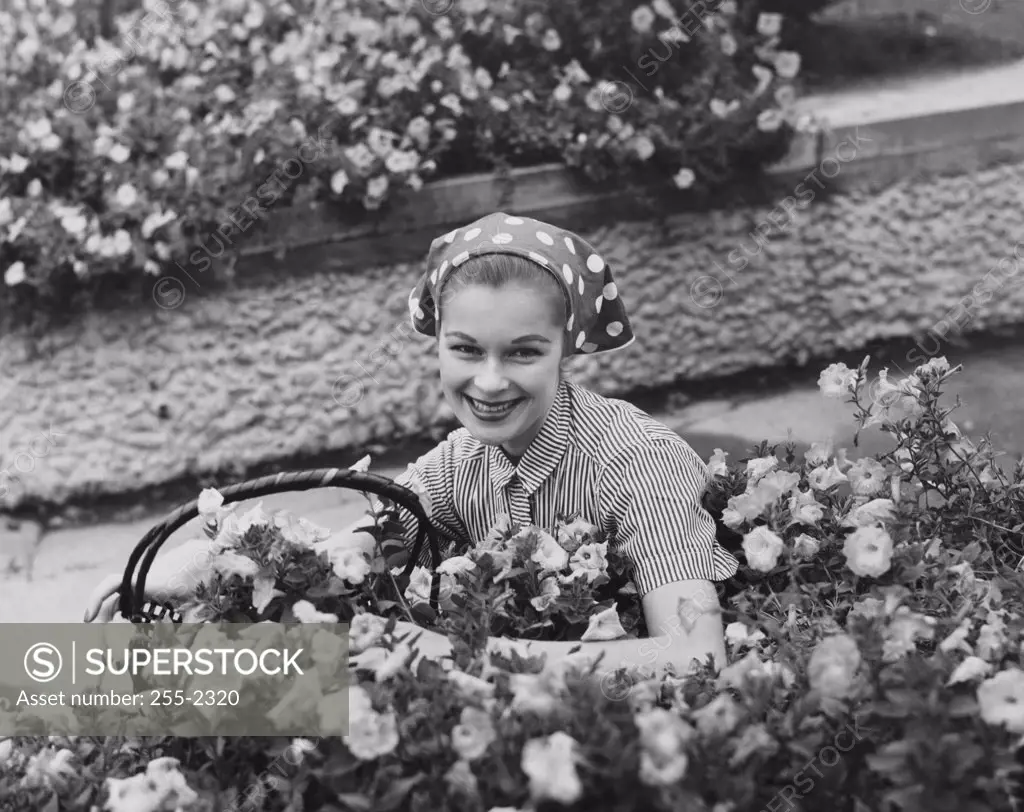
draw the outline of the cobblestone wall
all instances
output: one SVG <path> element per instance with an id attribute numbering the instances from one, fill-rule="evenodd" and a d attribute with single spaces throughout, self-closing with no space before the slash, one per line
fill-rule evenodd
<path id="1" fill-rule="evenodd" d="M 406 297 L 420 268 L 408 264 L 346 272 L 324 272 L 207 298 L 191 298 L 172 311 L 149 307 L 130 314 L 98 315 L 30 345 L 15 336 L 0 336 L 0 506 L 29 496 L 62 500 L 73 494 L 113 492 L 166 482 L 183 475 L 247 466 L 296 454 L 336 450 L 339 466 L 355 461 L 348 448 L 415 435 L 448 417 L 436 381 L 433 343 L 407 327 Z M 639 387 L 668 385 L 814 358 L 879 339 L 928 330 L 977 329 L 1022 321 L 1024 301 L 1015 268 L 1024 255 L 1020 225 L 1022 202 L 1021 165 L 966 176 L 937 178 L 823 200 L 759 230 L 773 212 L 754 209 L 672 217 L 664 227 L 648 222 L 624 222 L 585 233 L 610 262 L 631 312 L 637 340 L 632 347 L 606 359 L 586 359 L 574 370 L 574 380 L 608 394 L 624 394 Z"/>

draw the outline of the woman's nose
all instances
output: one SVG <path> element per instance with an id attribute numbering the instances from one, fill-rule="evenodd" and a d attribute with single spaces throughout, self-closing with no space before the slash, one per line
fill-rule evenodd
<path id="1" fill-rule="evenodd" d="M 487 360 L 478 371 L 474 379 L 474 384 L 481 394 L 496 394 L 506 389 L 508 384 L 499 361 Z"/>

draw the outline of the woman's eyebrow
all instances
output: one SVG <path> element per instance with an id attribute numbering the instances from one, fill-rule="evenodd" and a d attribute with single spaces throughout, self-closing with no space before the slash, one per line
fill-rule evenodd
<path id="1" fill-rule="evenodd" d="M 514 339 L 511 343 L 516 344 L 525 343 L 533 341 L 538 341 L 544 343 L 551 343 L 550 339 L 542 335 L 536 334 L 531 334 Z"/>
<path id="2" fill-rule="evenodd" d="M 532 334 L 524 336 L 515 339 L 510 343 L 514 345 L 535 341 L 551 344 L 550 339 L 540 334 Z M 455 338 L 475 343 L 477 343 L 474 338 L 460 331 L 453 331 L 447 334 L 449 338 Z"/>

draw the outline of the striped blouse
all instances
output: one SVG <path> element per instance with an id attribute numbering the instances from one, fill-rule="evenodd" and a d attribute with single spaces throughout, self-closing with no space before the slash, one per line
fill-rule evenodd
<path id="1" fill-rule="evenodd" d="M 737 572 L 738 560 L 716 542 L 714 519 L 702 508 L 701 497 L 710 477 L 707 465 L 678 434 L 626 401 L 607 398 L 568 382 L 562 382 L 543 427 L 517 464 L 512 463 L 500 448 L 479 443 L 464 427 L 452 432 L 443 442 L 411 464 L 397 482 L 420 485 L 431 498 L 433 523 L 462 538 L 484 539 L 503 513 L 519 524 L 534 524 L 551 531 L 559 515 L 573 514 L 606 531 L 610 549 L 621 553 L 632 563 L 635 584 L 641 596 L 662 585 L 688 579 L 725 580 Z M 399 512 L 410 547 L 415 537 L 416 520 L 404 509 Z M 429 550 L 423 550 L 422 563 L 429 563 Z"/>

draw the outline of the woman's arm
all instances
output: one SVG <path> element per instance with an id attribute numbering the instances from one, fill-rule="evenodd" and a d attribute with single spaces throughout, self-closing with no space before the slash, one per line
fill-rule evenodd
<path id="1" fill-rule="evenodd" d="M 702 665 L 711 654 L 717 669 L 724 667 L 726 660 L 724 634 L 718 597 L 711 581 L 690 580 L 663 585 L 646 594 L 642 603 L 650 636 L 645 638 L 593 642 L 529 641 L 492 638 L 488 649 L 505 654 L 513 647 L 525 654 L 527 650 L 548 655 L 548 661 L 556 661 L 568 656 L 571 649 L 580 646 L 580 655 L 596 658 L 603 653 L 601 668 L 606 671 L 628 666 L 638 666 L 659 671 L 671 663 L 679 674 L 687 672 L 695 662 Z"/>
<path id="2" fill-rule="evenodd" d="M 490 638 L 487 651 L 507 655 L 516 650 L 523 656 L 544 654 L 549 664 L 570 656 L 570 650 L 579 649 L 571 659 L 583 657 L 595 659 L 603 654 L 600 668 L 605 671 L 636 665 L 658 671 L 671 664 L 679 674 L 686 673 L 695 662 L 703 665 L 712 654 L 716 670 L 726 666 L 724 633 L 718 596 L 711 581 L 689 580 L 664 585 L 653 590 L 642 598 L 648 628 L 652 633 L 650 637 L 596 642 L 560 641 L 534 641 L 505 638 Z M 434 660 L 452 657 L 451 643 L 443 635 L 403 621 L 398 623 L 396 631 L 420 636 L 415 645 L 423 656 Z"/>

